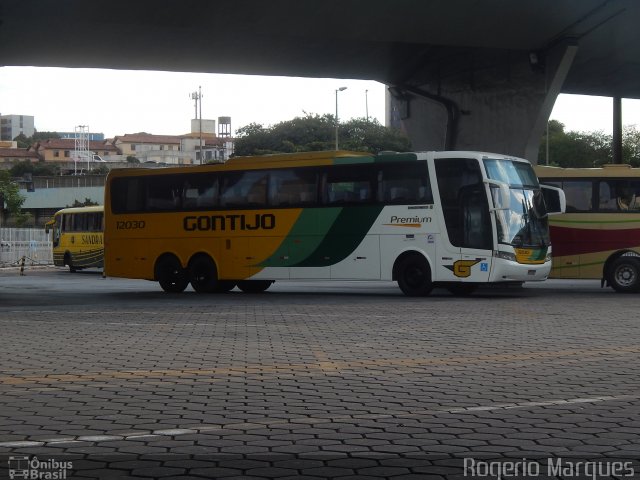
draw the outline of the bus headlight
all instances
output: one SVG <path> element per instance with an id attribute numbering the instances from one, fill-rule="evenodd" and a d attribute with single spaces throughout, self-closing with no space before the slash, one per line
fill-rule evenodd
<path id="1" fill-rule="evenodd" d="M 515 253 L 510 252 L 498 251 L 494 251 L 493 253 L 493 257 L 515 262 L 516 262 L 516 257 Z"/>

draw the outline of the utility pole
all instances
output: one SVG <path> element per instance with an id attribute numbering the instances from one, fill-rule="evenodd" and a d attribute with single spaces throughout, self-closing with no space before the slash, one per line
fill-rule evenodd
<path id="1" fill-rule="evenodd" d="M 200 164 L 204 163 L 203 162 L 203 149 L 202 126 L 202 111 L 201 98 L 202 100 L 201 86 L 199 86 L 198 91 L 191 94 L 191 99 L 193 99 L 195 103 L 195 118 L 199 120 L 199 146 Z"/>

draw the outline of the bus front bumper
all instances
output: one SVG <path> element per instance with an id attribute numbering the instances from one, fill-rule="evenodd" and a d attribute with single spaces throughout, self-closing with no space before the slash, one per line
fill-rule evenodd
<path id="1" fill-rule="evenodd" d="M 490 277 L 490 282 L 513 282 L 536 281 L 542 281 L 547 279 L 551 270 L 551 261 L 547 261 L 542 264 L 522 264 L 514 261 L 498 258 L 494 258 L 494 262 Z"/>

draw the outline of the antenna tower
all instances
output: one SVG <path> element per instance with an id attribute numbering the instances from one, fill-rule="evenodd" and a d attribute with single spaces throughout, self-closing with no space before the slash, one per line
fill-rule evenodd
<path id="1" fill-rule="evenodd" d="M 90 167 L 89 163 L 92 157 L 91 157 L 89 149 L 89 125 L 80 125 L 75 127 L 75 137 L 73 157 L 74 159 L 74 175 L 77 175 L 77 165 L 78 161 L 86 160 L 87 164 L 87 173 Z"/>

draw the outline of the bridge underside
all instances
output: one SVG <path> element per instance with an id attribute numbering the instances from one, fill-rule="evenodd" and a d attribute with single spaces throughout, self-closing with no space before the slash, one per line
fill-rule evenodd
<path id="1" fill-rule="evenodd" d="M 416 149 L 462 149 L 489 150 L 531 157 L 558 92 L 632 98 L 640 98 L 640 3 L 636 0 L 538 0 L 534 2 L 506 0 L 326 0 L 319 2 L 292 0 L 236 0 L 229 2 L 198 0 L 91 0 L 68 0 L 60 3 L 49 0 L 4 0 L 0 8 L 0 65 L 60 66 L 371 79 L 390 85 L 394 119 L 408 131 Z"/>

